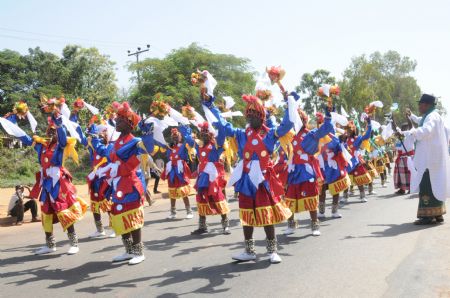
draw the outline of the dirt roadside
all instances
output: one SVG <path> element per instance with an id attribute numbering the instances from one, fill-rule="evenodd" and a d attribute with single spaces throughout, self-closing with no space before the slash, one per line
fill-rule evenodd
<path id="1" fill-rule="evenodd" d="M 14 194 L 15 190 L 14 188 L 0 188 L 0 227 L 6 227 L 11 226 L 15 219 L 11 217 L 7 216 L 9 202 L 12 195 Z M 157 199 L 164 197 L 168 194 L 167 187 L 167 182 L 160 180 L 159 184 L 158 189 L 161 193 L 161 194 L 154 195 L 151 190 L 152 198 Z M 77 190 L 78 196 L 79 196 L 89 202 L 88 188 L 86 183 L 82 185 L 75 185 Z M 25 224 L 29 223 L 31 219 L 31 215 L 30 212 L 25 212 L 24 223 Z M 152 190 L 154 181 L 153 178 L 150 183 L 149 189 Z"/>

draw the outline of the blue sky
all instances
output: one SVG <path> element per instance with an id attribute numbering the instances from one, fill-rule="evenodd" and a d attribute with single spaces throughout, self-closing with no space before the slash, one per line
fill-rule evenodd
<path id="1" fill-rule="evenodd" d="M 151 44 L 151 51 L 141 57 L 162 57 L 172 49 L 197 42 L 215 52 L 228 53 L 249 58 L 255 70 L 260 71 L 267 65 L 282 65 L 287 71 L 285 83 L 288 88 L 295 86 L 304 72 L 311 72 L 319 68 L 329 69 L 339 79 L 353 56 L 378 51 L 395 50 L 418 61 L 415 75 L 422 90 L 442 97 L 445 106 L 450 112 L 450 58 L 450 1 L 386 0 L 370 1 L 358 0 L 322 1 L 267 1 L 263 0 L 235 1 L 202 1 L 198 0 L 134 1 L 100 0 L 92 1 L 39 1 L 1 0 L 0 5 L 0 48 L 8 48 L 25 53 L 29 47 L 39 46 L 44 50 L 60 54 L 63 46 L 69 43 L 97 47 L 117 62 L 116 68 L 119 86 L 129 87 L 129 74 L 124 66 L 131 60 L 127 55 L 127 50 Z M 19 31 L 35 32 L 40 34 L 23 33 Z"/>

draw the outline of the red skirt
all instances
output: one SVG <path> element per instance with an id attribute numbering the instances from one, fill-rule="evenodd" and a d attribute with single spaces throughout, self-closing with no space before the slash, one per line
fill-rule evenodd
<path id="1" fill-rule="evenodd" d="M 314 211 L 318 209 L 319 190 L 318 181 L 309 182 L 311 181 L 306 181 L 298 184 L 292 184 L 288 185 L 285 199 L 286 205 L 290 208 L 291 212 L 296 213 L 307 211 Z"/>

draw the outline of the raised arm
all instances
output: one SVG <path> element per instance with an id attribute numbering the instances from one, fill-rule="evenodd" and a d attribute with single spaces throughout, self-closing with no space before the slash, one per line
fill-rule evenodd
<path id="1" fill-rule="evenodd" d="M 371 121 L 370 123 L 370 118 L 367 119 L 368 127 L 364 135 L 361 136 L 356 139 L 354 145 L 357 149 L 358 148 L 361 146 L 362 142 L 370 138 L 372 130 Z"/>
<path id="2" fill-rule="evenodd" d="M 219 109 L 212 103 L 208 106 L 209 109 L 212 113 L 218 120 L 217 122 L 213 123 L 215 127 L 219 130 L 221 130 L 225 137 L 232 137 L 236 136 L 238 129 L 234 128 L 232 124 L 228 122 L 222 117 Z"/>
<path id="3" fill-rule="evenodd" d="M 185 143 L 191 147 L 193 147 L 195 146 L 195 142 L 193 138 L 192 137 L 192 131 L 190 127 L 185 125 L 183 125 L 179 127 L 179 130 L 184 139 Z"/>
<path id="4" fill-rule="evenodd" d="M 334 130 L 333 126 L 331 122 L 331 117 L 325 117 L 324 123 L 317 129 L 309 132 L 304 138 L 302 142 L 302 146 L 304 151 L 309 154 L 312 155 L 316 154 L 319 149 L 319 140 L 324 137 L 330 133 L 334 134 Z"/>
<path id="5" fill-rule="evenodd" d="M 65 148 L 67 144 L 67 135 L 66 128 L 63 126 L 62 121 L 62 117 L 60 114 L 57 118 L 55 115 L 52 115 L 52 119 L 56 126 L 57 138 L 57 142 L 59 147 L 61 148 Z"/>
<path id="6" fill-rule="evenodd" d="M 293 127 L 293 123 L 290 121 L 289 114 L 289 109 L 288 107 L 285 111 L 283 118 L 280 124 L 275 130 L 275 135 L 278 139 L 279 138 L 283 136 L 289 132 Z"/>
<path id="7" fill-rule="evenodd" d="M 88 140 L 82 130 L 81 126 L 77 126 L 76 130 L 80 138 L 81 142 L 81 144 L 85 147 L 89 146 L 88 145 Z"/>

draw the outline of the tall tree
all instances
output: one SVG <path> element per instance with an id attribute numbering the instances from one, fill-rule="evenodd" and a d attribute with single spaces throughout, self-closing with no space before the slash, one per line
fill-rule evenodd
<path id="1" fill-rule="evenodd" d="M 8 50 L 0 51 L 0 113 L 5 114 L 11 110 L 15 102 L 21 99 L 26 100 L 30 108 L 41 124 L 45 123 L 44 118 L 37 110 L 39 99 L 42 94 L 51 97 L 64 95 L 69 103 L 77 97 L 85 98 L 89 102 L 101 108 L 116 98 L 117 94 L 117 88 L 115 82 L 114 63 L 107 56 L 100 54 L 96 48 L 85 48 L 69 45 L 64 48 L 62 58 L 52 53 L 42 51 L 39 47 L 29 50 L 26 56 L 14 51 Z"/>
<path id="2" fill-rule="evenodd" d="M 317 92 L 320 86 L 324 84 L 334 84 L 336 81 L 334 77 L 330 76 L 330 71 L 322 69 L 318 69 L 312 73 L 304 73 L 301 78 L 300 84 L 296 87 L 296 91 L 302 93 L 305 97 L 301 98 L 304 104 L 303 108 L 306 113 L 311 114 L 320 109 L 324 103 L 323 99 L 321 97 L 317 96 Z"/>
<path id="3" fill-rule="evenodd" d="M 200 109 L 199 91 L 197 87 L 191 85 L 190 80 L 191 74 L 198 69 L 202 70 L 207 69 L 214 77 L 218 83 L 215 94 L 218 99 L 224 96 L 233 96 L 236 100 L 236 109 L 243 109 L 244 103 L 239 99 L 243 93 L 253 92 L 255 84 L 254 75 L 249 65 L 250 60 L 231 55 L 211 53 L 212 52 L 193 43 L 187 47 L 174 50 L 162 59 L 146 59 L 139 63 L 132 63 L 128 68 L 135 73 L 139 71 L 141 75 L 141 86 L 135 86 L 130 97 L 134 105 L 137 105 L 139 110 L 144 113 L 148 113 L 150 103 L 155 99 L 155 95 L 159 93 L 170 98 L 169 104 L 179 109 L 183 104 L 190 103 L 195 109 Z"/>
<path id="4" fill-rule="evenodd" d="M 349 108 L 353 107 L 357 110 L 362 110 L 369 102 L 376 100 L 381 100 L 384 104 L 384 109 L 378 113 L 387 112 L 394 102 L 398 103 L 401 111 L 407 107 L 414 111 L 418 111 L 416 102 L 420 95 L 421 91 L 415 79 L 411 74 L 415 70 L 417 63 L 408 57 L 403 57 L 398 53 L 394 51 L 389 51 L 383 54 L 376 52 L 369 56 L 363 55 L 353 58 L 349 67 L 343 72 L 343 79 L 340 83 L 341 87 L 341 97 Z"/>

